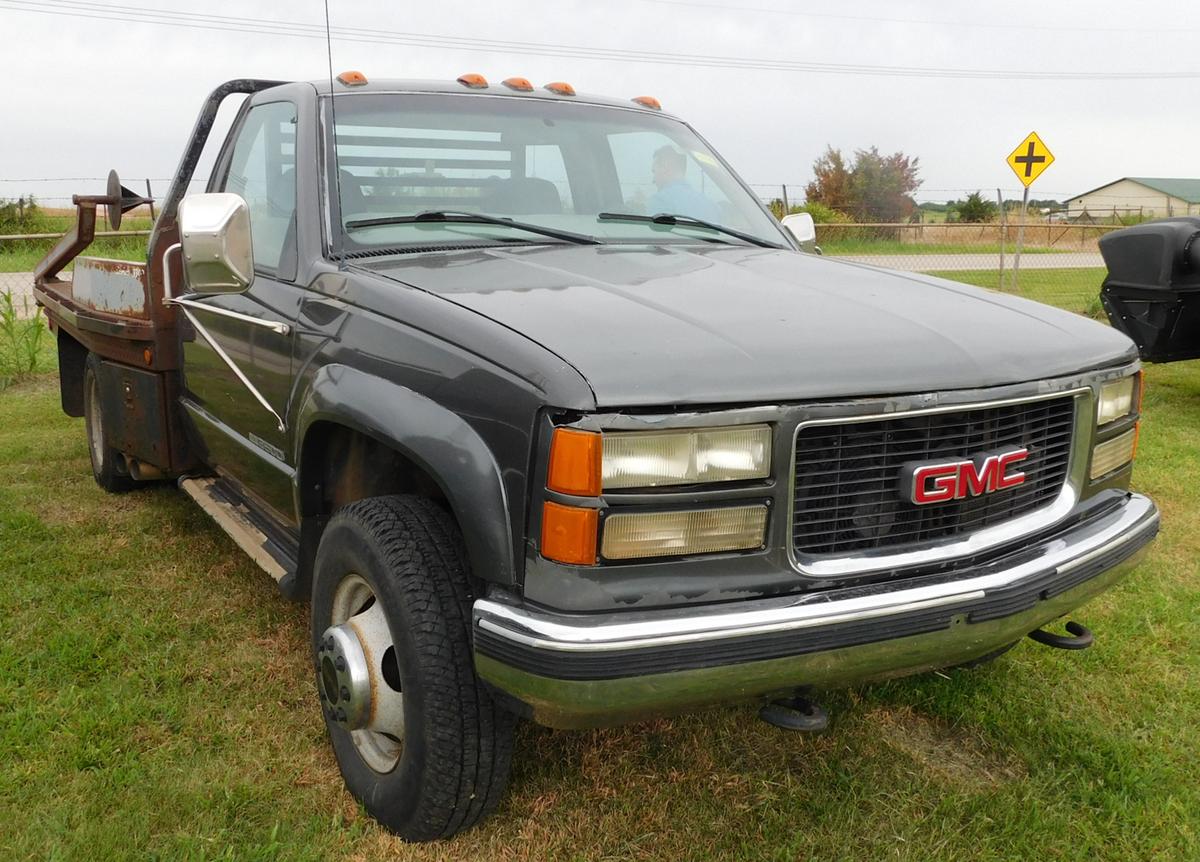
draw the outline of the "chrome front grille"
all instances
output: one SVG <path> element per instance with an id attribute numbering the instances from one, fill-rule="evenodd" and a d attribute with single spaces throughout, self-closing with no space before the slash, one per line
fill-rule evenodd
<path id="1" fill-rule="evenodd" d="M 792 532 L 793 550 L 798 559 L 901 553 L 941 541 L 951 542 L 1045 508 L 1058 498 L 1068 477 L 1076 417 L 1074 393 L 1053 398 L 966 408 L 954 411 L 935 410 L 858 420 L 802 424 L 796 435 Z M 942 503 L 916 505 L 902 492 L 902 467 L 915 463 L 972 460 L 984 453 L 1025 447 L 1030 455 L 1019 467 L 1027 479 L 1017 487 Z"/>

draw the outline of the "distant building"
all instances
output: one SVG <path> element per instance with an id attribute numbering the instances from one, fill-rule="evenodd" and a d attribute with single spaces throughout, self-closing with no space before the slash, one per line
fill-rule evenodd
<path id="1" fill-rule="evenodd" d="M 1099 219 L 1116 214 L 1120 216 L 1141 215 L 1147 218 L 1161 218 L 1186 215 L 1200 215 L 1200 179 L 1176 178 L 1125 177 L 1071 198 L 1067 202 L 1067 216 L 1074 219 L 1086 215 Z"/>

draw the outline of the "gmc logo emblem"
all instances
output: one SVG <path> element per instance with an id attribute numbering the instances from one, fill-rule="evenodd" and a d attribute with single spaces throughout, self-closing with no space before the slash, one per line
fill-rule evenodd
<path id="1" fill-rule="evenodd" d="M 918 506 L 978 496 L 1018 486 L 1025 482 L 1025 474 L 1013 468 L 1029 456 L 1028 449 L 1020 449 L 980 456 L 975 459 L 931 464 L 910 464 L 901 468 L 901 494 Z"/>

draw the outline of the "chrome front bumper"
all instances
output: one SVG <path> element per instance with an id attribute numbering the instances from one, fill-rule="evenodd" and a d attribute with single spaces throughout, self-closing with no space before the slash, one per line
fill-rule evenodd
<path id="1" fill-rule="evenodd" d="M 1019 551 L 964 571 L 838 590 L 696 608 L 567 615 L 486 598 L 475 601 L 473 627 L 476 669 L 484 680 L 522 703 L 535 721 L 557 728 L 602 726 L 789 690 L 801 685 L 839 685 L 908 674 L 958 664 L 982 656 L 1067 613 L 1115 583 L 1134 566 L 1158 529 L 1159 515 L 1149 498 L 1132 493 L 1119 504 Z"/>

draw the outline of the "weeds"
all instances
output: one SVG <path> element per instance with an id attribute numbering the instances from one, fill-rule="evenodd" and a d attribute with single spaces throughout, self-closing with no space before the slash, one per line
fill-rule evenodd
<path id="1" fill-rule="evenodd" d="M 40 308 L 31 320 L 23 320 L 18 315 L 18 309 L 10 290 L 0 291 L 0 390 L 38 371 L 44 342 L 48 331 Z"/>

